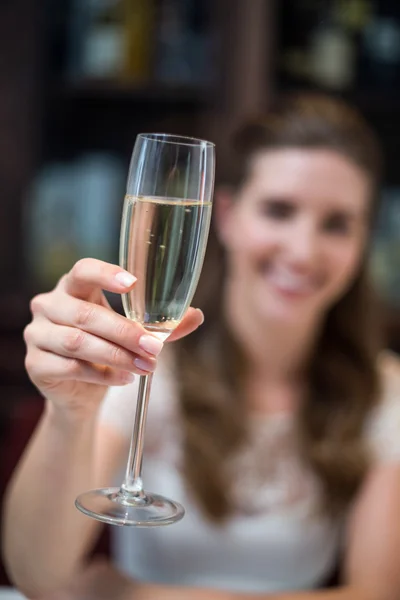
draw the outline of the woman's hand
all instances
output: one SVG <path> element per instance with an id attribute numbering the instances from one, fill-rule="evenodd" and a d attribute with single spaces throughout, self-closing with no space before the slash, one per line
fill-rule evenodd
<path id="1" fill-rule="evenodd" d="M 131 321 L 113 311 L 110 307 L 102 290 L 123 294 L 130 290 L 135 284 L 135 278 L 119 267 L 94 259 L 82 259 L 76 263 L 69 273 L 63 277 L 52 292 L 35 296 L 30 304 L 33 318 L 23 333 L 27 347 L 26 368 L 32 381 L 44 396 L 58 408 L 86 414 L 94 411 L 103 397 L 107 387 L 111 385 L 124 385 L 133 380 L 133 374 L 143 375 L 154 371 L 157 357 L 163 345 L 159 339 L 149 333 L 139 324 Z M 190 309 L 170 339 L 175 340 L 192 332 L 203 322 L 203 316 L 200 310 Z"/>

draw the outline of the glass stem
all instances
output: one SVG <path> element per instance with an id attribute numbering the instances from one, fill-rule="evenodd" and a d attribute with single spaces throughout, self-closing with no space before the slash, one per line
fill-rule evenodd
<path id="1" fill-rule="evenodd" d="M 143 485 L 141 474 L 144 444 L 144 436 L 147 412 L 153 375 L 152 373 L 146 376 L 140 376 L 135 418 L 131 440 L 125 479 L 122 485 L 122 492 L 126 494 L 133 495 L 140 498 L 144 498 Z"/>

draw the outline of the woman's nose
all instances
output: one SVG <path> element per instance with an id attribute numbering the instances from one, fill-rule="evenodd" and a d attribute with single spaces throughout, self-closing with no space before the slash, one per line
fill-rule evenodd
<path id="1" fill-rule="evenodd" d="M 295 223 L 294 226 L 289 233 L 287 241 L 287 249 L 289 253 L 292 264 L 301 267 L 308 267 L 314 263 L 318 256 L 318 236 L 316 228 L 312 221 L 304 219 Z"/>

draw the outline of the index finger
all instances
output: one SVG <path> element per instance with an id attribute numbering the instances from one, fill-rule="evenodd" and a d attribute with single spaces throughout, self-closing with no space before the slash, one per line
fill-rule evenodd
<path id="1" fill-rule="evenodd" d="M 96 289 L 100 289 L 121 294 L 126 292 L 133 286 L 136 281 L 136 277 L 118 266 L 96 259 L 90 258 L 86 258 L 78 261 L 67 275 L 63 277 L 58 287 L 70 295 L 80 299 L 88 299 Z"/>

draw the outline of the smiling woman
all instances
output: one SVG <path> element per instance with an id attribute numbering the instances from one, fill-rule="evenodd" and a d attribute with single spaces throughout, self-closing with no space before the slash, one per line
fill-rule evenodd
<path id="1" fill-rule="evenodd" d="M 367 270 L 370 233 L 380 173 L 380 149 L 365 122 L 343 103 L 325 97 L 304 95 L 281 102 L 262 119 L 243 127 L 233 141 L 229 186 L 217 190 L 214 230 L 195 303 L 205 311 L 204 326 L 199 311 L 191 311 L 175 334 L 183 339 L 163 351 L 155 375 L 147 425 L 144 473 L 149 486 L 183 503 L 187 516 L 171 528 L 117 528 L 114 532 L 116 565 L 132 579 L 132 598 L 247 600 L 253 598 L 289 600 L 391 600 L 400 595 L 399 555 L 400 452 L 400 379 L 398 362 L 380 351 Z M 94 524 L 79 519 L 72 505 L 80 485 L 105 486 L 119 480 L 133 421 L 137 383 L 125 385 L 119 380 L 105 393 L 105 382 L 94 384 L 89 377 L 100 360 L 96 350 L 118 344 L 114 359 L 126 362 L 141 351 L 139 333 L 103 304 L 100 287 L 122 292 L 113 280 L 117 267 L 85 261 L 71 272 L 56 290 L 33 301 L 34 320 L 27 330 L 28 372 L 47 398 L 47 410 L 10 488 L 6 505 L 6 558 L 17 583 L 38 596 L 68 582 L 83 563 L 95 534 Z M 80 340 L 86 368 L 72 387 L 59 365 L 66 352 L 61 343 L 67 313 L 74 338 Z M 323 591 L 339 560 L 343 567 L 337 591 Z M 90 339 L 85 336 L 85 322 L 70 319 L 78 314 L 94 314 Z M 87 282 L 97 291 L 82 302 L 73 291 Z M 52 511 L 51 496 L 56 492 L 65 502 Z M 161 346 L 152 350 L 151 363 L 153 370 Z M 46 505 L 46 518 L 37 516 Z"/>
<path id="2" fill-rule="evenodd" d="M 343 292 L 353 278 L 361 258 L 366 239 L 369 183 L 362 171 L 336 152 L 328 149 L 307 150 L 293 148 L 262 153 L 254 157 L 250 169 L 249 177 L 238 193 L 233 211 L 226 207 L 220 221 L 220 234 L 228 254 L 228 272 L 230 277 L 238 280 L 247 297 L 243 301 L 249 310 L 262 321 L 266 318 L 301 319 L 310 327 Z"/>
<path id="3" fill-rule="evenodd" d="M 206 316 L 205 327 L 181 342 L 180 351 L 183 407 L 190 420 L 190 432 L 197 424 L 198 436 L 186 435 L 187 457 L 202 465 L 202 476 L 187 463 L 187 475 L 216 518 L 227 512 L 229 505 L 229 486 L 223 483 L 224 467 L 217 446 L 224 449 L 223 457 L 246 437 L 246 411 L 256 388 L 256 406 L 266 413 L 280 411 L 282 399 L 270 391 L 271 379 L 301 379 L 303 392 L 295 388 L 296 407 L 290 406 L 289 411 L 296 411 L 302 452 L 318 474 L 325 493 L 326 507 L 333 510 L 349 503 L 367 468 L 362 425 L 379 392 L 376 362 L 378 341 L 374 299 L 369 287 L 367 261 L 371 220 L 374 213 L 381 166 L 380 149 L 366 123 L 347 105 L 323 96 L 301 95 L 282 100 L 262 119 L 245 125 L 235 136 L 231 148 L 231 186 L 220 192 L 216 207 L 215 240 L 210 249 L 197 299 Z M 226 390 L 223 402 L 198 383 L 211 378 Z M 202 492 L 201 479 L 208 475 L 209 470 L 217 481 L 214 495 Z M 258 375 L 254 376 L 252 364 L 257 363 Z M 205 459 L 211 455 L 214 448 L 214 461 Z"/>

